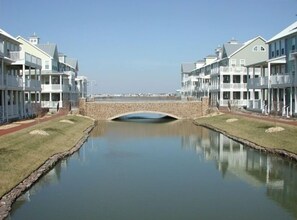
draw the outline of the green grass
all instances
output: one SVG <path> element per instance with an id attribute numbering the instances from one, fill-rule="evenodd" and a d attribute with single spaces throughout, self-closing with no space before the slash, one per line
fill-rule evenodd
<path id="1" fill-rule="evenodd" d="M 286 125 L 281 123 L 268 122 L 263 120 L 242 116 L 223 114 L 225 115 L 221 115 L 210 117 L 200 118 L 195 121 L 200 124 L 210 125 L 224 131 L 233 136 L 248 140 L 256 144 L 267 148 L 282 149 L 292 152 L 297 154 L 297 127 L 295 126 Z M 278 132 L 270 133 L 266 133 L 265 130 L 271 127 L 276 127 L 274 126 L 282 127 L 286 130 Z M 226 120 L 237 117 L 238 121 L 227 123 Z"/>
<path id="2" fill-rule="evenodd" d="M 1 197 L 40 166 L 51 156 L 57 153 L 64 152 L 72 148 L 79 139 L 84 135 L 83 131 L 91 125 L 92 125 L 93 121 L 84 117 L 74 116 L 64 116 L 45 122 L 41 123 L 5 136 L 0 137 L 0 197 Z M 39 129 L 45 131 L 50 135 L 47 136 L 29 134 L 30 131 Z M 60 122 L 58 121 L 65 119 L 75 122 L 73 124 Z"/>

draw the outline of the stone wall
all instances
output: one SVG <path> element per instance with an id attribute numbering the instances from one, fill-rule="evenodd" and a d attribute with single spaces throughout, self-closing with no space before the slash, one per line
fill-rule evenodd
<path id="1" fill-rule="evenodd" d="M 179 119 L 194 119 L 202 116 L 206 114 L 208 109 L 208 98 L 203 98 L 202 101 L 175 101 L 145 102 L 88 102 L 87 103 L 85 99 L 81 99 L 79 103 L 79 110 L 80 114 L 94 118 L 96 120 L 110 120 L 115 118 L 121 116 L 132 113 L 143 112 L 149 112 L 165 114 L 172 117 Z"/>

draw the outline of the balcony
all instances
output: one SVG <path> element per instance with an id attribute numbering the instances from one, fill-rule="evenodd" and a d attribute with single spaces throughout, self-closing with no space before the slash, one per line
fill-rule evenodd
<path id="1" fill-rule="evenodd" d="M 247 87 L 247 84 L 245 83 L 223 83 L 221 87 L 222 88 L 226 90 L 233 89 L 240 90 L 244 89 L 245 91 Z"/>
<path id="2" fill-rule="evenodd" d="M 23 86 L 23 81 L 21 77 L 12 75 L 7 75 L 3 77 L 7 77 L 4 80 L 4 85 L 8 86 L 6 87 L 15 88 L 22 88 Z"/>
<path id="3" fill-rule="evenodd" d="M 268 78 L 267 76 L 265 77 L 252 78 L 248 79 L 249 90 L 250 89 L 266 88 L 268 88 Z"/>
<path id="4" fill-rule="evenodd" d="M 31 79 L 31 80 L 26 79 L 25 84 L 25 90 L 28 91 L 41 91 L 41 82 L 39 80 L 35 80 Z"/>
<path id="5" fill-rule="evenodd" d="M 10 58 L 18 64 L 28 64 L 26 65 L 33 64 L 41 67 L 41 59 L 26 52 L 20 51 L 10 51 L 9 54 Z"/>
<path id="6" fill-rule="evenodd" d="M 291 75 L 285 74 L 287 75 L 274 75 L 270 77 L 271 85 L 272 87 L 285 85 L 292 84 L 293 82 L 293 77 Z"/>
<path id="7" fill-rule="evenodd" d="M 58 92 L 69 92 L 69 87 L 67 83 L 67 85 L 53 84 L 41 84 L 41 87 L 42 91 L 46 91 L 51 92 L 55 91 Z"/>
<path id="8" fill-rule="evenodd" d="M 41 101 L 41 107 L 44 108 L 52 108 L 56 109 L 58 105 L 59 102 L 59 106 L 60 108 L 63 107 L 63 101 Z"/>
<path id="9" fill-rule="evenodd" d="M 226 66 L 228 67 L 220 67 L 220 74 L 235 74 L 242 73 L 246 73 L 247 71 L 246 67 L 232 67 Z"/>

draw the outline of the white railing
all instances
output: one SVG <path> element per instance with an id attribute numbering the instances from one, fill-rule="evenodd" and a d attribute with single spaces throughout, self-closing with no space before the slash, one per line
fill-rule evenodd
<path id="1" fill-rule="evenodd" d="M 63 102 L 61 101 L 41 101 L 41 107 L 44 108 L 52 108 L 56 109 L 58 105 L 59 102 L 59 108 L 63 107 L 62 103 L 63 105 Z"/>
<path id="2" fill-rule="evenodd" d="M 227 73 L 225 74 L 236 73 L 246 73 L 247 71 L 246 67 L 232 67 L 226 66 L 228 67 L 220 67 L 220 73 L 222 74 Z"/>
<path id="3" fill-rule="evenodd" d="M 54 91 L 69 92 L 69 87 L 68 85 L 52 84 L 41 84 L 41 89 L 44 91 Z"/>
<path id="4" fill-rule="evenodd" d="M 215 85 L 210 85 L 209 88 L 211 90 L 219 90 L 220 89 L 220 85 L 218 84 L 213 84 Z"/>
<path id="5" fill-rule="evenodd" d="M 245 89 L 247 88 L 247 84 L 245 83 L 223 83 L 221 87 L 224 89 Z"/>
<path id="6" fill-rule="evenodd" d="M 262 102 L 259 98 L 258 100 L 248 100 L 247 104 L 247 108 L 257 110 L 261 110 L 262 108 Z"/>

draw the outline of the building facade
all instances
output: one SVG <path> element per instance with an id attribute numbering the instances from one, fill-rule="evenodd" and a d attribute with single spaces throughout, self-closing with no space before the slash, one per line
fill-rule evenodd
<path id="1" fill-rule="evenodd" d="M 6 32 L 0 29 L 0 123 L 6 123 L 10 121 L 30 117 L 37 115 L 40 109 L 40 103 L 39 99 L 41 90 L 40 78 L 41 70 L 41 59 L 37 56 L 35 56 L 25 50 L 22 44 L 15 38 L 10 35 Z"/>
<path id="2" fill-rule="evenodd" d="M 248 89 L 252 91 L 256 89 L 261 89 L 262 95 L 258 97 L 251 96 L 248 107 L 251 110 L 261 112 L 268 114 L 272 113 L 289 117 L 297 114 L 297 106 L 296 102 L 297 96 L 297 82 L 296 78 L 297 54 L 296 46 L 297 38 L 297 22 L 295 22 L 277 34 L 269 40 L 267 42 L 269 48 L 268 59 L 262 62 L 257 62 L 250 65 L 249 74 L 253 78 L 254 73 L 253 70 L 256 67 L 260 68 L 261 74 L 258 78 L 251 79 Z"/>
<path id="3" fill-rule="evenodd" d="M 190 76 L 196 80 L 195 85 L 195 89 L 190 93 L 184 93 L 185 96 L 194 95 L 199 99 L 206 96 L 210 98 L 210 104 L 213 106 L 229 106 L 243 107 L 247 106 L 248 99 L 247 88 L 247 70 L 246 65 L 255 62 L 255 60 L 260 60 L 267 59 L 267 46 L 265 40 L 259 36 L 244 43 L 240 43 L 235 40 L 231 40 L 215 50 L 216 54 L 207 56 L 202 63 L 200 60 L 196 65 L 195 69 L 186 73 L 184 78 L 188 79 Z M 255 93 L 259 92 L 258 89 Z"/>

